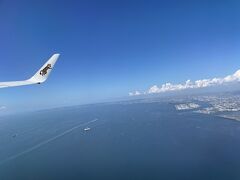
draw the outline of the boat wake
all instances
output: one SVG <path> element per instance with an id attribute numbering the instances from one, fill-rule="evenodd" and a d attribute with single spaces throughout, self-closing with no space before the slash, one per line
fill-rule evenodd
<path id="1" fill-rule="evenodd" d="M 98 121 L 98 119 L 94 119 L 94 120 L 89 121 L 85 123 L 83 123 L 73 127 L 74 128 L 69 129 L 65 131 L 60 134 L 57 135 L 38 144 L 33 146 L 30 148 L 26 149 L 26 150 L 14 155 L 10 156 L 2 161 L 0 161 L 0 166 L 6 163 L 19 157 L 29 153 L 33 151 L 38 149 L 39 148 L 56 140 L 64 136 L 81 127 L 88 125 L 97 121 Z"/>

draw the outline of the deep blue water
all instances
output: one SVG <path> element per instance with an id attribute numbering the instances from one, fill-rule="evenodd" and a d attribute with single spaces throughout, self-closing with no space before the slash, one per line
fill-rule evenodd
<path id="1" fill-rule="evenodd" d="M 101 104 L 58 109 L 15 116 L 0 117 L 0 180 L 21 179 L 25 180 L 68 179 L 81 179 L 86 180 L 91 179 L 118 180 L 152 179 L 175 180 L 240 180 L 240 122 L 217 117 L 189 112 L 182 112 L 176 111 L 173 104 L 157 102 L 153 103 L 132 103 Z M 91 127 L 89 132 L 83 130 L 87 127 Z"/>

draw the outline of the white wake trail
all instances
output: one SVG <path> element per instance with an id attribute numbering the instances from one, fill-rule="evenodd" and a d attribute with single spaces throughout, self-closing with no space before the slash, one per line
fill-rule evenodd
<path id="1" fill-rule="evenodd" d="M 95 119 L 93 120 L 92 120 L 88 122 L 78 125 L 70 129 L 69 129 L 58 135 L 44 141 L 30 148 L 26 149 L 26 150 L 14 155 L 7 158 L 2 161 L 0 161 L 0 165 L 2 165 L 9 161 L 13 160 L 17 158 L 33 151 L 57 139 L 64 136 L 64 135 L 68 134 L 77 129 L 81 127 L 85 126 L 89 124 L 97 121 L 99 119 Z"/>

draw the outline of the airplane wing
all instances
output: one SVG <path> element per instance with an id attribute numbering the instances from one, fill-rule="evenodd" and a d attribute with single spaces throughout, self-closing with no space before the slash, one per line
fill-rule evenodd
<path id="1" fill-rule="evenodd" d="M 0 88 L 14 87 L 19 86 L 29 85 L 36 84 L 40 84 L 46 81 L 50 74 L 54 66 L 60 55 L 61 54 L 54 54 L 37 72 L 34 76 L 27 80 L 19 81 L 1 82 L 0 83 Z"/>

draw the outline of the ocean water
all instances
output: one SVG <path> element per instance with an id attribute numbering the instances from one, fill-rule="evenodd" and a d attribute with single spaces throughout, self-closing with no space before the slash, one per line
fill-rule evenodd
<path id="1" fill-rule="evenodd" d="M 195 113 L 188 111 L 176 111 L 173 104 L 166 102 L 129 102 L 125 103 L 98 104 L 57 109 L 13 116 L 0 117 L 0 180 L 16 180 L 77 179 L 132 180 L 150 179 L 177 180 L 240 180 L 240 122 L 213 116 Z M 88 126 L 91 131 L 84 131 Z"/>

